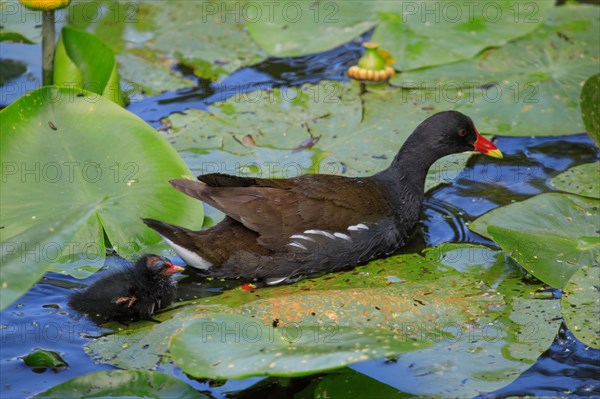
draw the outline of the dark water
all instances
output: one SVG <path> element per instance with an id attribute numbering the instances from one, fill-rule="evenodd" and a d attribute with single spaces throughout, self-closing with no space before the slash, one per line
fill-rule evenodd
<path id="1" fill-rule="evenodd" d="M 415 248 L 436 245 L 443 242 L 466 242 L 494 244 L 468 230 L 466 224 L 489 210 L 551 190 L 548 185 L 549 179 L 570 167 L 598 159 L 599 153 L 585 134 L 558 137 L 497 137 L 496 142 L 506 156 L 502 161 L 476 157 L 450 184 L 437 188 L 427 195 L 421 222 L 410 245 Z M 82 349 L 91 337 L 101 334 L 102 330 L 85 317 L 81 317 L 66 306 L 66 297 L 73 289 L 81 286 L 81 281 L 53 273 L 48 274 L 14 305 L 0 313 L 0 398 L 27 397 L 62 382 L 89 372 L 112 369 L 111 366 L 95 364 Z M 205 109 L 207 104 L 224 100 L 236 92 L 313 83 L 324 79 L 345 80 L 344 71 L 361 50 L 355 41 L 337 49 L 315 55 L 290 59 L 271 59 L 254 67 L 241 69 L 223 81 L 215 84 L 199 81 L 197 88 L 168 93 L 131 104 L 128 108 L 156 127 L 161 117 L 190 108 Z M 498 391 L 482 396 L 488 398 L 530 395 L 541 396 L 600 397 L 600 351 L 588 349 L 563 326 L 552 345 L 531 368 L 510 385 Z M 180 371 L 177 376 L 187 383 L 216 397 L 224 397 L 225 392 L 238 391 L 235 397 L 286 397 L 307 389 L 319 376 L 289 379 L 254 378 L 238 381 L 229 381 L 221 386 L 190 380 Z M 58 351 L 70 365 L 67 369 L 57 373 L 48 371 L 37 375 L 22 363 L 21 357 L 38 347 Z M 187 270 L 179 288 L 184 296 L 211 296 L 239 283 L 208 283 Z M 389 374 L 401 375 L 401 370 L 395 370 L 394 365 L 380 360 L 371 360 L 351 367 L 377 379 Z M 113 256 L 107 259 L 107 266 L 114 266 L 123 261 Z"/>

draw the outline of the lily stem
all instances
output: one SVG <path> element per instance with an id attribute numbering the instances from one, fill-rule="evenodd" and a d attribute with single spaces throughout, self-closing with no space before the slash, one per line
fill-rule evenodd
<path id="1" fill-rule="evenodd" d="M 42 79 L 43 85 L 53 85 L 53 72 L 55 49 L 55 14 L 53 9 L 48 11 L 42 11 L 43 15 L 42 28 Z"/>

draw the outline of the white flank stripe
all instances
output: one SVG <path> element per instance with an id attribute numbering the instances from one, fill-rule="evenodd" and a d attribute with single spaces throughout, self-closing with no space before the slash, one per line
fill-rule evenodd
<path id="1" fill-rule="evenodd" d="M 333 234 L 335 235 L 334 236 L 348 241 L 352 241 L 351 237 L 347 235 L 342 233 L 337 232 Z"/>
<path id="2" fill-rule="evenodd" d="M 347 229 L 347 230 L 352 231 L 365 230 L 369 230 L 369 227 L 364 224 L 361 223 L 356 225 L 350 226 Z"/>
<path id="3" fill-rule="evenodd" d="M 206 270 L 210 268 L 213 264 L 209 262 L 204 259 L 199 255 L 181 246 L 176 244 L 170 240 L 165 237 L 161 235 L 163 239 L 188 265 L 193 267 Z"/>
<path id="4" fill-rule="evenodd" d="M 284 278 L 266 278 L 265 280 L 266 284 L 271 285 L 279 284 L 280 283 L 287 280 L 287 277 L 282 277 Z"/>
<path id="5" fill-rule="evenodd" d="M 322 235 L 332 239 L 336 238 L 335 237 L 334 235 L 328 232 L 320 230 L 307 230 L 303 232 L 305 233 L 303 234 L 309 234 Z"/>
<path id="6" fill-rule="evenodd" d="M 300 239 L 309 241 L 314 242 L 315 240 L 313 238 L 298 234 L 296 234 L 289 237 L 291 238 Z"/>
<path id="7" fill-rule="evenodd" d="M 293 242 L 286 245 L 291 246 L 299 248 L 305 250 L 307 250 L 307 248 L 303 245 L 302 244 L 295 242 Z"/>

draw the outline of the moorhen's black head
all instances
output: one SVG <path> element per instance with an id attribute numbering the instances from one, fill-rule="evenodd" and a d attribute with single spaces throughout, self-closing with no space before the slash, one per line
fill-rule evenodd
<path id="1" fill-rule="evenodd" d="M 471 118 L 457 111 L 444 111 L 433 115 L 421 123 L 415 130 L 411 137 L 413 142 L 429 146 L 429 151 L 433 153 L 438 157 L 460 152 L 476 150 L 486 155 L 498 158 L 502 158 L 502 154 L 490 141 L 486 139 L 477 131 Z"/>
<path id="2" fill-rule="evenodd" d="M 149 280 L 162 279 L 168 279 L 173 274 L 185 269 L 175 265 L 165 258 L 154 254 L 147 254 L 138 260 L 135 265 L 135 269 L 139 271 L 144 276 Z"/>

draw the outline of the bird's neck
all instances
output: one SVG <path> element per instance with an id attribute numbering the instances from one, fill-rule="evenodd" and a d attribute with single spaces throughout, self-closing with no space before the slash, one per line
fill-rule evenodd
<path id="1" fill-rule="evenodd" d="M 428 144 L 413 134 L 406 141 L 388 168 L 382 172 L 398 184 L 411 186 L 417 188 L 422 193 L 424 190 L 425 179 L 429 169 L 436 160 L 440 158 L 440 154 L 436 153 L 433 148 L 429 148 Z"/>

